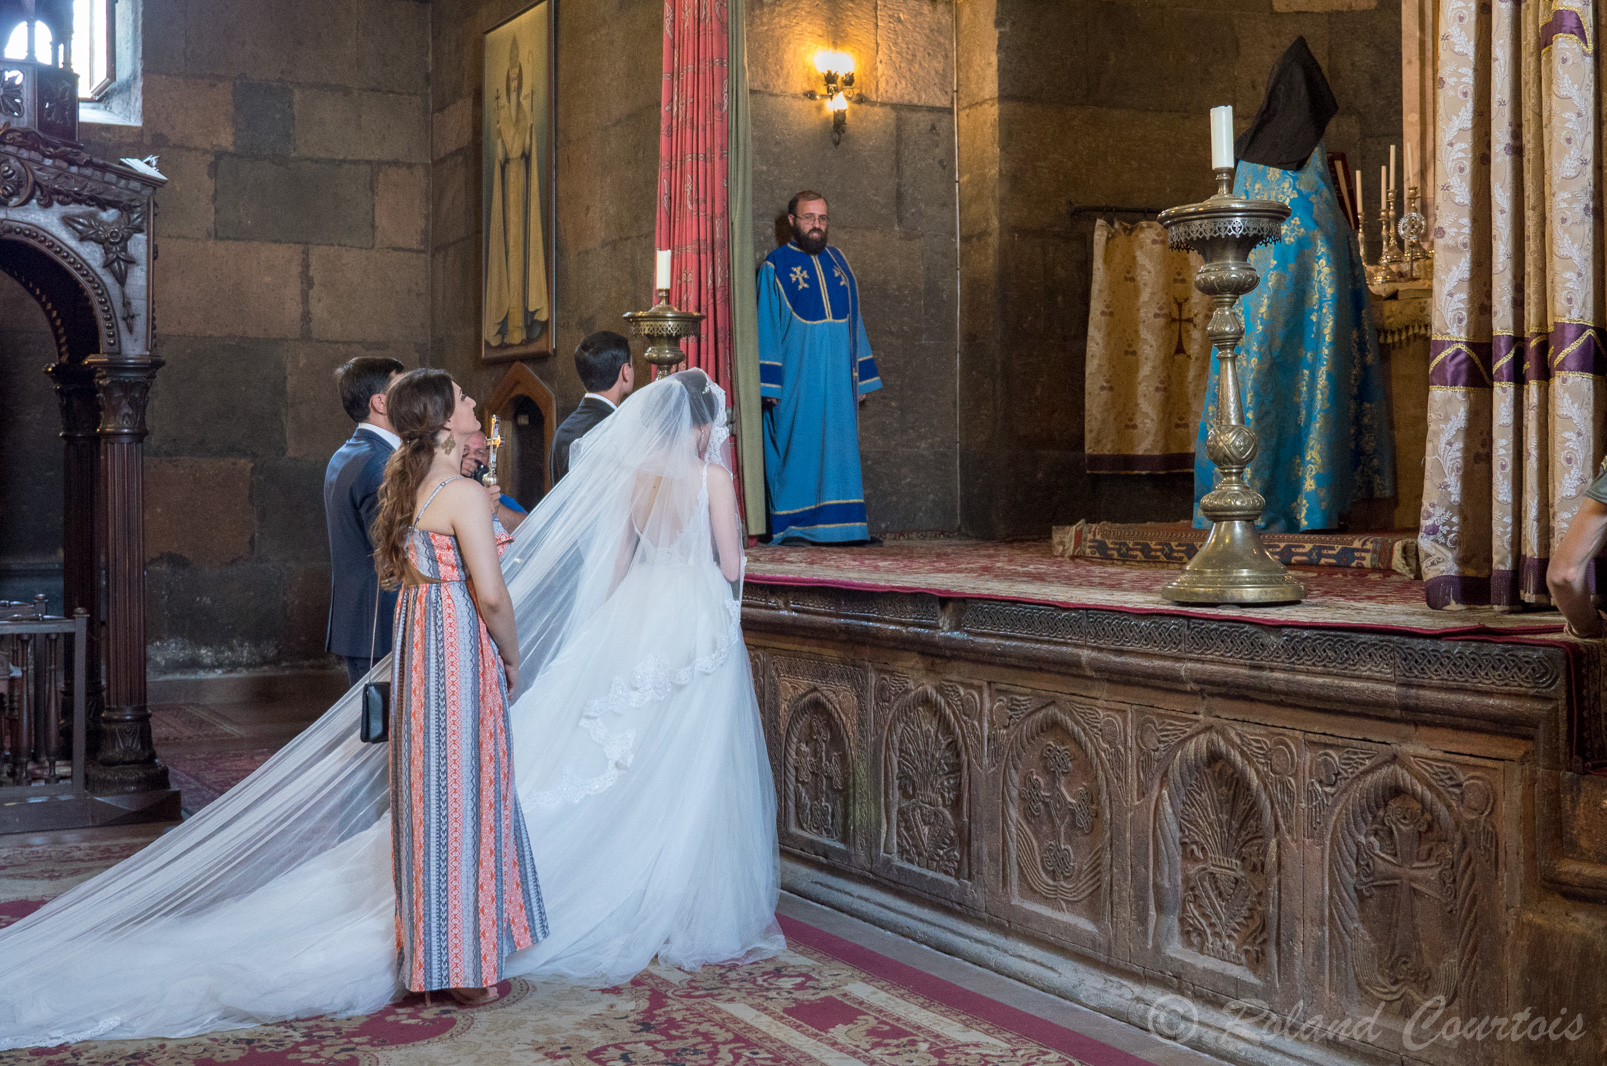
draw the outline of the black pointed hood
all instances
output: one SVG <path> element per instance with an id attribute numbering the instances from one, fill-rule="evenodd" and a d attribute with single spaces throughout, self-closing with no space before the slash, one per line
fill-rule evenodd
<path id="1" fill-rule="evenodd" d="M 1290 170 L 1303 168 L 1322 137 L 1338 106 L 1322 68 L 1301 36 L 1296 39 L 1276 62 L 1269 77 L 1263 101 L 1249 129 L 1236 140 L 1236 157 L 1248 162 Z"/>

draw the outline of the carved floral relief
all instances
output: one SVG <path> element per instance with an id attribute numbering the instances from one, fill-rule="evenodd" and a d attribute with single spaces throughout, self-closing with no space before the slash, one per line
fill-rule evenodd
<path id="1" fill-rule="evenodd" d="M 966 854 L 969 845 L 968 800 L 964 748 L 956 713 L 931 686 L 921 686 L 901 699 L 894 707 L 887 726 L 884 771 L 887 793 L 885 851 L 899 861 L 959 880 L 968 877 Z"/>
<path id="2" fill-rule="evenodd" d="M 1107 917 L 1111 817 L 1109 793 L 1095 743 L 1075 720 L 1052 703 L 1022 721 L 1013 740 L 1005 779 L 1004 814 L 1007 845 L 1006 876 L 1012 897 L 1021 902 L 1074 915 L 1102 925 Z"/>
<path id="3" fill-rule="evenodd" d="M 1214 730 L 1206 730 L 1181 742 L 1160 777 L 1155 806 L 1155 843 L 1154 896 L 1165 942 L 1245 969 L 1259 976 L 1276 978 L 1272 957 L 1277 919 L 1277 835 L 1272 803 L 1255 767 L 1232 743 Z"/>

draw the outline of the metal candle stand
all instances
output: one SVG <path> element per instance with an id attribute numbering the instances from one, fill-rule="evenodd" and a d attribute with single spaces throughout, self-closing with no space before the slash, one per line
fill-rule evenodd
<path id="1" fill-rule="evenodd" d="M 1216 415 L 1207 432 L 1207 454 L 1221 475 L 1218 484 L 1201 500 L 1201 512 L 1214 523 L 1204 545 L 1177 577 L 1159 590 L 1164 598 L 1176 603 L 1261 605 L 1302 601 L 1305 587 L 1264 550 L 1255 527 L 1266 501 L 1245 480 L 1245 471 L 1258 450 L 1257 434 L 1245 423 L 1236 362 L 1236 346 L 1246 332 L 1235 304 L 1258 285 L 1259 275 L 1248 259 L 1252 248 L 1277 241 L 1291 208 L 1280 202 L 1237 198 L 1232 193 L 1233 168 L 1215 169 L 1218 191 L 1209 200 L 1164 211 L 1158 220 L 1168 229 L 1170 248 L 1197 251 L 1205 261 L 1194 282 L 1215 304 L 1207 331 L 1215 350 L 1219 368 Z"/>
<path id="2" fill-rule="evenodd" d="M 632 334 L 654 340 L 643 356 L 655 367 L 654 380 L 672 372 L 673 368 L 687 359 L 680 346 L 681 339 L 698 335 L 704 314 L 678 310 L 669 303 L 669 289 L 657 289 L 656 304 L 648 310 L 624 313 L 623 317 L 630 323 Z"/>

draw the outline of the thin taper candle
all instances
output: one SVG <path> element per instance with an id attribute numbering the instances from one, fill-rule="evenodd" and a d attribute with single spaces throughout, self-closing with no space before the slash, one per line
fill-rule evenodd
<path id="1" fill-rule="evenodd" d="M 1388 167 L 1381 165 L 1380 170 L 1380 203 L 1379 205 L 1381 212 L 1387 203 L 1388 181 Z"/>
<path id="2" fill-rule="evenodd" d="M 1420 183 L 1416 177 L 1413 167 L 1413 155 L 1411 142 L 1407 141 L 1404 145 L 1404 175 L 1407 187 L 1417 187 Z"/>
<path id="3" fill-rule="evenodd" d="M 1365 225 L 1362 188 L 1363 184 L 1361 171 L 1358 166 L 1354 172 L 1354 183 L 1356 216 L 1359 225 Z"/>
<path id="4" fill-rule="evenodd" d="M 1392 144 L 1390 150 L 1388 172 L 1389 181 L 1388 185 L 1389 189 L 1393 190 L 1397 188 L 1396 177 L 1396 145 Z"/>

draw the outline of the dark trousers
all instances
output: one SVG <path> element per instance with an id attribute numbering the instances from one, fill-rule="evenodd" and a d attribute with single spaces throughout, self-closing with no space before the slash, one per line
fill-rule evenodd
<path id="1" fill-rule="evenodd" d="M 346 656 L 344 660 L 348 677 L 349 687 L 354 686 L 364 678 L 372 670 L 374 663 L 379 660 L 365 657 L 354 657 Z"/>

